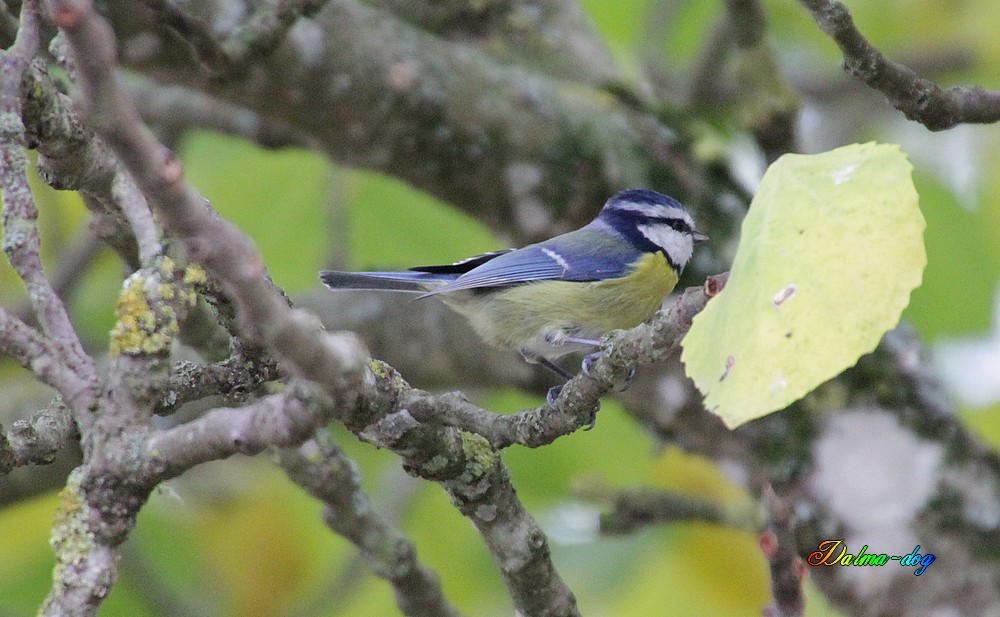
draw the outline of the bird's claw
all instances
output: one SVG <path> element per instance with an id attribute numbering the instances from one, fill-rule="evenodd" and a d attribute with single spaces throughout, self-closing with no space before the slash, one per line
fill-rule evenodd
<path id="1" fill-rule="evenodd" d="M 593 364 L 601 354 L 601 352 L 595 352 L 584 356 L 582 364 L 582 373 L 589 378 L 594 379 L 591 370 Z M 615 384 L 615 390 L 619 392 L 627 390 L 631 385 L 635 376 L 635 367 L 629 367 L 626 376 L 620 381 Z"/>
<path id="2" fill-rule="evenodd" d="M 636 371 L 635 367 L 629 367 L 627 373 L 624 378 L 615 385 L 615 390 L 619 392 L 623 392 L 631 386 L 633 382 L 635 377 Z"/>
<path id="3" fill-rule="evenodd" d="M 560 384 L 559 386 L 555 386 L 549 389 L 546 396 L 546 403 L 548 407 L 553 410 L 557 409 L 555 402 L 563 388 Z"/>

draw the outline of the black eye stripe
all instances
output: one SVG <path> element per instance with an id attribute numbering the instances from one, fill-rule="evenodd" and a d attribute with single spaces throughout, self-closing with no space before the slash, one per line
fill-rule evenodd
<path id="1" fill-rule="evenodd" d="M 664 224 L 679 232 L 686 233 L 692 233 L 693 229 L 689 223 L 683 219 L 674 217 L 661 217 L 643 216 L 640 224 Z"/>

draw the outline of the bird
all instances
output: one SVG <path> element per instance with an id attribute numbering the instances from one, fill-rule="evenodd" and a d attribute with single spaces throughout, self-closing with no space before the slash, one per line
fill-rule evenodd
<path id="1" fill-rule="evenodd" d="M 522 248 L 492 251 L 447 265 L 419 266 L 395 272 L 351 272 L 328 270 L 319 272 L 320 281 L 330 289 L 378 290 L 416 293 L 418 299 L 436 297 L 467 318 L 483 341 L 497 348 L 517 350 L 527 362 L 541 364 L 567 380 L 574 376 L 554 361 L 567 354 L 601 347 L 599 339 L 609 331 L 634 327 L 649 320 L 661 306 L 664 297 L 673 289 L 693 253 L 694 244 L 708 240 L 706 235 L 696 230 L 693 219 L 682 204 L 670 196 L 649 189 L 635 188 L 620 191 L 608 199 L 594 220 L 583 227 Z M 549 390 L 547 400 L 551 406 L 561 386 Z M 582 363 L 585 374 L 593 353 Z"/>

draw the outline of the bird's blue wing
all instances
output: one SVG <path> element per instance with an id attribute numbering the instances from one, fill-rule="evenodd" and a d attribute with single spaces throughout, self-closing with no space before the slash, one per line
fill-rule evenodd
<path id="1" fill-rule="evenodd" d="M 624 276 L 640 256 L 639 251 L 628 243 L 602 232 L 586 227 L 543 242 L 499 255 L 459 276 L 454 280 L 423 295 L 427 296 L 467 289 L 506 286 L 541 280 L 593 281 Z"/>

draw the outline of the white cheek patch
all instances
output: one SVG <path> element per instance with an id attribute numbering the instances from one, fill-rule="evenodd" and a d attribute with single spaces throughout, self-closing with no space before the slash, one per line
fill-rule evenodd
<path id="1" fill-rule="evenodd" d="M 679 232 L 664 224 L 638 225 L 637 227 L 644 237 L 654 244 L 663 249 L 670 258 L 678 267 L 683 268 L 691 257 L 693 250 L 693 242 L 690 235 Z"/>

